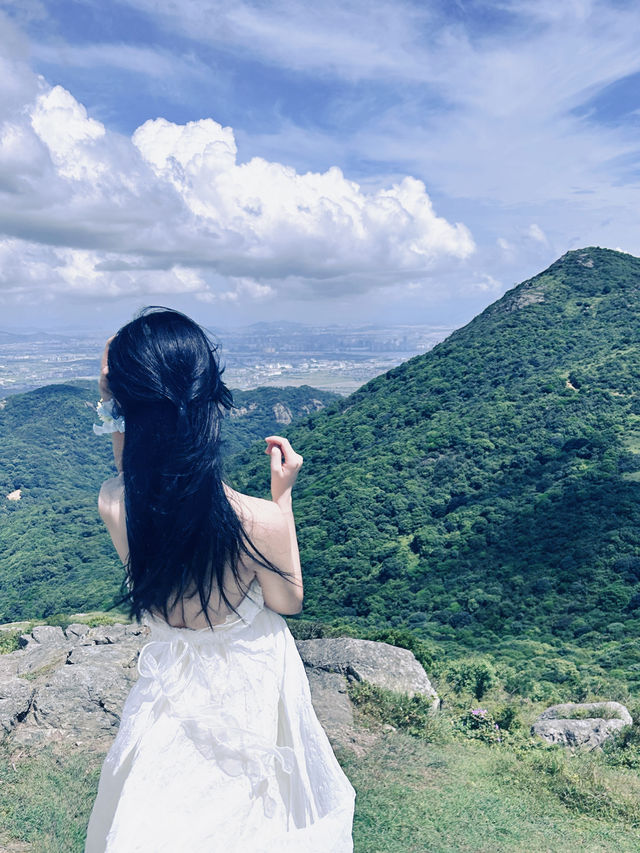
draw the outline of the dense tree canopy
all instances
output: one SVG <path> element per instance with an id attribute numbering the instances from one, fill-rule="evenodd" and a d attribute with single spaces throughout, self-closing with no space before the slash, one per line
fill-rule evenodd
<path id="1" fill-rule="evenodd" d="M 367 625 L 385 623 L 412 628 L 429 637 L 453 637 L 474 644 L 475 638 L 526 635 L 589 640 L 590 636 L 638 635 L 640 589 L 640 259 L 599 248 L 568 253 L 542 274 L 518 286 L 433 350 L 392 370 L 288 433 L 306 459 L 296 498 L 303 558 L 307 580 L 307 614 L 324 620 L 345 616 Z M 265 479 L 246 455 L 238 457 L 236 471 L 240 487 L 260 489 Z"/>
<path id="2" fill-rule="evenodd" d="M 79 382 L 71 385 L 53 385 L 7 398 L 0 407 L 0 622 L 35 617 L 46 617 L 56 613 L 102 609 L 112 604 L 124 575 L 97 511 L 97 494 L 101 481 L 114 474 L 109 437 L 95 437 L 90 426 L 97 420 L 90 401 L 95 401 L 97 385 Z M 309 414 L 337 396 L 305 386 L 285 389 L 266 388 L 248 392 L 235 392 L 233 417 L 227 417 L 223 425 L 223 445 L 227 453 L 282 429 L 284 421 Z M 8 500 L 6 496 L 20 489 L 21 500 Z M 255 447 L 255 454 L 267 469 L 264 458 Z"/>
<path id="3" fill-rule="evenodd" d="M 592 248 L 568 253 L 540 275 L 516 287 L 440 345 L 366 384 L 348 398 L 334 400 L 322 411 L 307 416 L 324 397 L 312 389 L 264 389 L 237 400 L 241 416 L 230 420 L 226 435 L 229 452 L 274 430 L 288 435 L 305 460 L 295 503 L 306 582 L 305 619 L 347 623 L 359 631 L 394 630 L 403 642 L 455 642 L 460 647 L 491 651 L 508 641 L 506 654 L 519 662 L 507 679 L 530 692 L 537 681 L 577 685 L 577 676 L 561 649 L 591 649 L 590 659 L 640 681 L 640 268 L 640 260 L 614 251 Z M 94 507 L 97 486 L 110 470 L 108 442 L 98 443 L 89 431 L 92 418 L 85 389 L 56 386 L 9 398 L 0 412 L 0 485 L 5 493 L 22 488 L 21 502 L 0 501 L 0 620 L 109 606 L 122 576 Z M 269 474 L 259 445 L 234 456 L 229 471 L 235 487 L 267 495 Z M 280 403 L 302 419 L 287 426 Z M 257 393 L 264 407 L 251 409 Z"/>

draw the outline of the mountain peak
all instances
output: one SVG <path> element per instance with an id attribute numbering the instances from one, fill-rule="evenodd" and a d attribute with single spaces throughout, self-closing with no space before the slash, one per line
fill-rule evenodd
<path id="1" fill-rule="evenodd" d="M 497 313 L 513 311 L 537 304 L 551 302 L 557 310 L 567 306 L 573 301 L 600 299 L 608 294 L 623 293 L 631 288 L 637 289 L 640 278 L 640 258 L 617 250 L 592 246 L 568 251 L 539 274 L 515 286 L 485 311 L 484 315 L 493 316 Z"/>

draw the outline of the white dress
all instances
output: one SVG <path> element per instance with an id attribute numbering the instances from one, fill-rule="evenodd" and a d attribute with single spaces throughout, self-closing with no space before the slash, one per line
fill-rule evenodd
<path id="1" fill-rule="evenodd" d="M 138 662 L 139 678 L 125 702 L 118 734 L 103 764 L 98 792 L 88 827 L 85 853 L 250 853 L 351 853 L 354 791 L 340 767 L 312 707 L 308 682 L 297 648 L 283 618 L 264 606 L 260 585 L 255 579 L 237 610 L 222 625 L 199 630 L 177 628 L 147 614 L 144 620 L 151 628 L 149 642 L 142 648 Z"/>

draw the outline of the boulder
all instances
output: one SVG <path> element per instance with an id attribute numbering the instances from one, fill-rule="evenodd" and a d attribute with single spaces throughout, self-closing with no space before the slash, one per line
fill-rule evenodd
<path id="1" fill-rule="evenodd" d="M 333 730 L 339 727 L 352 727 L 354 722 L 352 705 L 348 697 L 346 678 L 338 673 L 317 669 L 309 669 L 307 673 L 309 681 L 313 706 L 320 721 L 324 727 Z"/>
<path id="2" fill-rule="evenodd" d="M 142 625 L 134 624 L 130 624 L 126 625 L 117 623 L 113 625 L 104 625 L 91 628 L 81 636 L 81 641 L 82 645 L 101 644 L 113 644 L 118 643 L 129 637 L 135 637 L 146 636 L 148 629 Z"/>
<path id="3" fill-rule="evenodd" d="M 33 644 L 21 651 L 13 654 L 18 655 L 17 674 L 21 676 L 30 676 L 45 672 L 64 664 L 68 653 L 70 649 L 70 645 L 64 646 L 55 644 L 51 645 L 47 645 Z"/>
<path id="4" fill-rule="evenodd" d="M 597 703 L 564 703 L 549 707 L 536 719 L 531 729 L 532 734 L 542 737 L 549 742 L 574 747 L 596 748 L 612 737 L 622 728 L 633 723 L 632 718 L 627 708 L 618 702 L 609 701 Z"/>
<path id="5" fill-rule="evenodd" d="M 34 686 L 29 682 L 17 677 L 0 677 L 0 735 L 10 732 L 20 720 L 27 716 L 35 690 Z"/>
<path id="6" fill-rule="evenodd" d="M 32 638 L 38 643 L 42 644 L 61 645 L 66 644 L 67 640 L 61 627 L 55 626 L 42 625 L 34 627 L 31 633 Z"/>
<path id="7" fill-rule="evenodd" d="M 36 692 L 25 724 L 40 727 L 58 729 L 75 737 L 85 739 L 95 739 L 107 734 L 115 734 L 120 720 L 120 713 L 127 694 L 135 679 L 119 666 L 103 666 L 98 663 L 60 667 Z"/>
<path id="8" fill-rule="evenodd" d="M 84 637 L 90 630 L 89 626 L 83 623 L 72 623 L 65 629 L 65 636 L 70 640 L 74 641 L 79 638 Z"/>
<path id="9" fill-rule="evenodd" d="M 366 681 L 386 689 L 411 695 L 420 694 L 432 698 L 434 708 L 438 707 L 439 699 L 424 669 L 409 650 L 379 642 L 350 638 L 339 638 L 335 639 L 318 639 L 299 641 L 297 645 L 305 666 L 310 669 L 339 673 L 349 680 Z"/>

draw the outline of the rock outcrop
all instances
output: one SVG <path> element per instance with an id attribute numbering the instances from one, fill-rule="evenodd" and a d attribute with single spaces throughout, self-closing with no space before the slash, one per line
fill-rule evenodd
<path id="1" fill-rule="evenodd" d="M 344 745 L 352 742 L 353 721 L 353 708 L 348 696 L 348 682 L 353 681 L 365 681 L 393 691 L 411 694 L 420 693 L 432 699 L 434 711 L 439 705 L 439 699 L 425 671 L 410 651 L 386 643 L 350 638 L 299 640 L 297 646 L 305 666 L 310 685 L 314 707 L 319 719 L 334 741 Z"/>
<path id="2" fill-rule="evenodd" d="M 15 742 L 25 743 L 68 738 L 80 743 L 93 743 L 101 747 L 116 734 L 120 710 L 129 689 L 137 677 L 136 661 L 148 629 L 138 625 L 119 625 L 90 628 L 85 625 L 74 624 L 63 632 L 60 627 L 38 626 L 31 633 L 20 637 L 21 650 L 0 656 L 0 735 L 10 735 Z"/>
<path id="3" fill-rule="evenodd" d="M 542 737 L 549 742 L 574 747 L 597 748 L 625 726 L 632 724 L 632 717 L 625 706 L 616 701 L 594 703 L 565 703 L 549 707 L 537 718 L 531 729 L 531 733 Z"/>
<path id="4" fill-rule="evenodd" d="M 40 626 L 21 636 L 19 651 L 0 656 L 0 735 L 22 744 L 68 739 L 76 744 L 105 749 L 115 735 L 126 695 L 137 678 L 137 661 L 140 649 L 147 639 L 148 628 L 136 624 L 90 627 L 82 624 L 71 624 L 64 632 L 60 627 Z M 409 693 L 421 693 L 432 698 L 437 708 L 438 698 L 424 670 L 409 651 L 383 643 L 345 638 L 301 641 L 298 645 L 309 679 L 314 706 L 321 721 L 334 743 L 349 746 L 355 744 L 353 711 L 347 689 L 349 680 L 366 680 L 388 689 Z"/>

